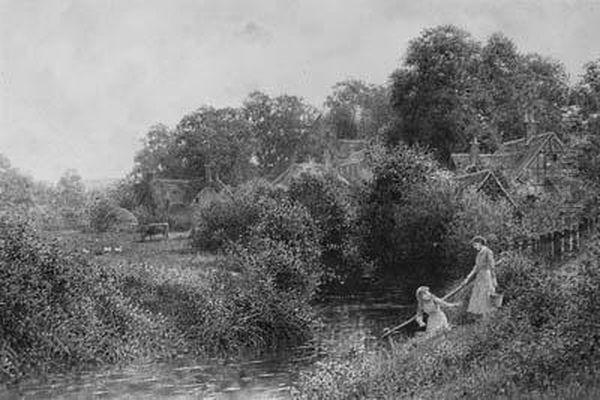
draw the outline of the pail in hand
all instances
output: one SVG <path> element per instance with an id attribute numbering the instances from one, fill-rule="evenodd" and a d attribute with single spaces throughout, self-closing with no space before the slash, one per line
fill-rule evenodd
<path id="1" fill-rule="evenodd" d="M 496 308 L 500 308 L 502 306 L 503 300 L 503 294 L 495 293 L 491 294 L 490 295 L 490 299 L 492 306 Z"/>

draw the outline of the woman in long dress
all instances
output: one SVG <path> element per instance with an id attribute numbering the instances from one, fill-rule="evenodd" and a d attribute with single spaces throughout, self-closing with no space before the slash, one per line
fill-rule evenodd
<path id="1" fill-rule="evenodd" d="M 490 313 L 495 310 L 492 299 L 492 295 L 496 293 L 497 284 L 494 267 L 495 268 L 493 252 L 487 247 L 485 237 L 477 236 L 471 240 L 472 245 L 478 252 L 474 267 L 464 282 L 465 285 L 474 279 L 474 284 L 468 306 L 467 311 L 474 314 L 486 316 Z"/>
<path id="2" fill-rule="evenodd" d="M 416 320 L 420 327 L 426 326 L 423 320 L 423 312 L 428 313 L 427 325 L 425 335 L 429 337 L 437 333 L 442 332 L 450 328 L 447 318 L 441 307 L 456 307 L 458 304 L 447 302 L 432 294 L 427 286 L 422 286 L 417 289 L 416 294 L 418 306 Z"/>

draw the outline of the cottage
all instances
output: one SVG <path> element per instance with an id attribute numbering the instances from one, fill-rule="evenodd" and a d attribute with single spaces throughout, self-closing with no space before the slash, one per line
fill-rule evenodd
<path id="1" fill-rule="evenodd" d="M 344 177 L 333 169 L 328 167 L 324 164 L 315 162 L 312 159 L 307 162 L 299 163 L 293 162 L 271 182 L 272 185 L 287 189 L 293 179 L 305 174 L 310 174 L 319 176 L 323 176 L 329 173 L 333 173 L 339 181 L 346 185 L 350 184 Z"/>
<path id="2" fill-rule="evenodd" d="M 486 169 L 491 170 L 502 170 L 512 186 L 518 191 L 526 191 L 534 194 L 554 189 L 556 181 L 563 171 L 563 156 L 565 152 L 564 145 L 554 132 L 547 132 L 542 134 L 531 134 L 526 137 L 503 143 L 496 152 L 489 154 L 480 154 L 478 141 L 475 137 L 471 143 L 469 153 L 456 153 L 451 155 L 457 174 L 461 175 Z"/>
<path id="3" fill-rule="evenodd" d="M 518 208 L 516 203 L 500 180 L 493 171 L 487 169 L 480 171 L 459 175 L 456 178 L 458 185 L 458 190 L 461 191 L 471 187 L 486 194 L 494 199 L 502 198 L 508 201 L 513 207 Z"/>

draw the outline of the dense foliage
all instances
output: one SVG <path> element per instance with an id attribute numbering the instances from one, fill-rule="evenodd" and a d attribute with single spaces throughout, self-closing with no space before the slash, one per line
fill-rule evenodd
<path id="1" fill-rule="evenodd" d="M 509 244 L 518 236 L 525 235 L 529 232 L 517 218 L 516 211 L 514 207 L 506 201 L 502 200 L 493 201 L 480 192 L 468 190 L 458 196 L 457 208 L 448 224 L 446 234 L 443 240 L 443 246 L 445 254 L 446 275 L 451 279 L 458 279 L 467 275 L 473 267 L 474 257 L 474 251 L 469 242 L 475 234 L 484 236 L 488 241 L 488 246 L 497 253 L 501 250 L 507 249 Z"/>
<path id="2" fill-rule="evenodd" d="M 194 215 L 194 228 L 191 234 L 191 244 L 195 249 L 207 251 L 218 251 L 223 250 L 230 244 L 248 241 L 251 229 L 259 222 L 261 215 L 268 207 L 276 204 L 278 199 L 283 199 L 283 194 L 279 190 L 274 188 L 265 181 L 259 180 L 253 180 L 237 187 L 231 196 L 220 197 L 206 206 L 196 208 Z"/>
<path id="3" fill-rule="evenodd" d="M 568 105 L 568 80 L 562 64 L 536 54 L 521 54 L 510 40 L 501 34 L 492 34 L 484 46 L 467 32 L 451 25 L 446 25 L 424 30 L 420 36 L 411 41 L 404 59 L 404 65 L 392 74 L 392 105 L 399 116 L 396 128 L 388 131 L 388 141 L 394 144 L 402 140 L 410 144 L 431 145 L 440 161 L 448 164 L 450 153 L 465 150 L 471 137 L 477 134 L 485 150 L 495 150 L 500 142 L 524 136 L 526 127 L 525 120 L 533 120 L 541 131 L 557 131 L 561 118 L 561 108 Z"/>
<path id="4" fill-rule="evenodd" d="M 362 252 L 366 258 L 374 261 L 385 273 L 401 277 L 407 282 L 422 282 L 438 276 L 441 282 L 444 278 L 444 256 L 441 244 L 447 231 L 447 227 L 455 212 L 454 188 L 449 173 L 440 168 L 430 154 L 418 148 L 403 146 L 398 146 L 391 150 L 381 150 L 373 154 L 373 179 L 365 185 L 359 199 L 359 224 Z"/>
<path id="5" fill-rule="evenodd" d="M 3 286 L 0 296 L 0 339 L 1 343 L 0 372 L 2 379 L 15 378 L 30 372 L 41 372 L 92 364 L 114 363 L 140 357 L 169 355 L 171 350 L 177 346 L 177 341 L 160 315 L 153 315 L 138 308 L 120 292 L 116 278 L 110 271 L 90 264 L 83 258 L 39 237 L 26 221 L 5 217 L 0 220 L 0 276 Z"/>
<path id="6" fill-rule="evenodd" d="M 320 246 L 321 250 L 321 263 L 325 269 L 325 284 L 336 285 L 354 282 L 359 278 L 365 269 L 364 262 L 357 253 L 357 239 L 354 233 L 354 222 L 351 215 L 352 201 L 350 189 L 332 175 L 323 176 L 307 174 L 302 174 L 291 181 L 288 193 L 290 199 L 297 202 L 305 207 L 322 233 Z"/>

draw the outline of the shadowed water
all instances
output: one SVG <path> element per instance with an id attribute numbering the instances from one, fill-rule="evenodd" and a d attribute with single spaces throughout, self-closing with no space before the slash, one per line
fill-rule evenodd
<path id="1" fill-rule="evenodd" d="M 331 298 L 317 307 L 324 324 L 316 343 L 292 349 L 286 353 L 273 354 L 259 359 L 242 362 L 230 362 L 215 360 L 200 363 L 196 360 L 183 358 L 165 363 L 141 364 L 105 371 L 92 371 L 66 375 L 54 375 L 44 382 L 29 381 L 0 391 L 0 398 L 4 400 L 19 399 L 156 399 L 289 399 L 291 387 L 301 371 L 310 370 L 315 361 L 324 355 L 315 348 L 329 348 L 338 346 L 363 348 L 372 346 L 378 341 L 383 329 L 399 322 L 415 310 L 399 306 L 402 302 L 402 294 L 397 291 L 367 292 L 341 298 Z"/>

